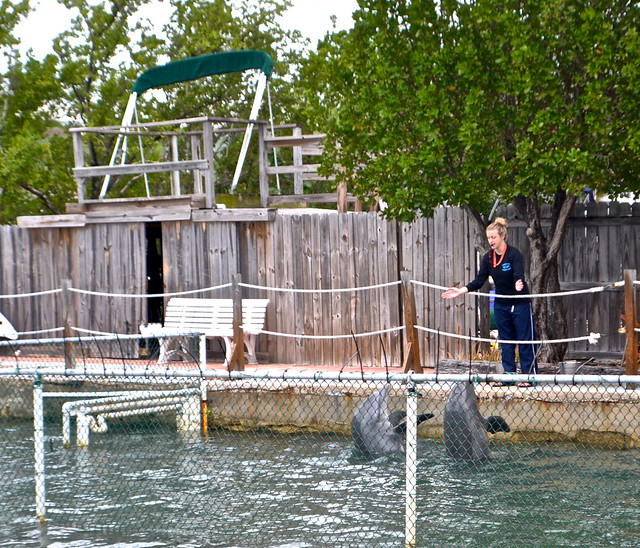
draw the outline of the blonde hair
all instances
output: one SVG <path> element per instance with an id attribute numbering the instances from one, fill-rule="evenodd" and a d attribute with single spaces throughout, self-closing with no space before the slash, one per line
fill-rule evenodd
<path id="1" fill-rule="evenodd" d="M 501 217 L 497 217 L 492 223 L 487 226 L 486 231 L 493 230 L 497 231 L 500 236 L 501 237 L 506 240 L 507 236 L 507 220 Z"/>

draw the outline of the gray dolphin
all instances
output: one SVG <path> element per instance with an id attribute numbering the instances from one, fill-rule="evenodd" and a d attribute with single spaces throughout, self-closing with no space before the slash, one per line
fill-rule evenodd
<path id="1" fill-rule="evenodd" d="M 352 436 L 357 453 L 362 457 L 369 460 L 393 453 L 404 452 L 405 448 L 406 422 L 406 412 L 400 410 L 388 413 L 388 397 L 390 390 L 390 385 L 386 385 L 383 389 L 376 392 L 367 397 L 356 410 L 351 423 L 352 429 Z M 431 413 L 417 415 L 417 425 L 433 417 Z"/>
<path id="2" fill-rule="evenodd" d="M 468 382 L 457 383 L 451 391 L 445 405 L 444 420 L 444 441 L 447 454 L 455 459 L 472 461 L 485 460 L 490 457 L 490 452 L 487 433 L 509 432 L 510 428 L 505 419 L 499 416 L 482 417 L 478 408 L 477 398 L 473 385 Z"/>

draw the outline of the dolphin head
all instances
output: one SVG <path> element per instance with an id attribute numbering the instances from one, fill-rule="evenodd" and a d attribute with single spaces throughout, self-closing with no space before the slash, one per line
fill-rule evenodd
<path id="1" fill-rule="evenodd" d="M 355 447 L 359 454 L 368 459 L 373 459 L 386 454 L 402 451 L 402 436 L 396 432 L 389 417 L 387 400 L 390 389 L 389 384 L 382 389 L 368 396 L 356 410 L 352 420 L 352 435 Z M 396 424 L 403 419 L 400 415 L 394 414 L 393 419 Z"/>
<path id="2" fill-rule="evenodd" d="M 384 455 L 403 452 L 404 448 L 406 428 L 406 412 L 402 410 L 388 412 L 388 398 L 390 391 L 390 385 L 386 385 L 383 389 L 368 396 L 356 410 L 352 420 L 352 436 L 356 450 L 360 456 L 370 459 L 374 459 Z M 432 414 L 423 414 L 418 416 L 417 424 L 432 417 Z"/>
<path id="3" fill-rule="evenodd" d="M 12 325 L 5 316 L 0 313 L 0 336 L 10 340 L 14 340 L 18 339 L 18 334 Z"/>
<path id="4" fill-rule="evenodd" d="M 506 432 L 510 432 L 510 428 L 507 422 L 503 417 L 499 416 L 489 416 L 485 418 L 487 431 L 489 433 Z"/>
<path id="5" fill-rule="evenodd" d="M 477 398 L 473 385 L 467 382 L 457 383 L 451 391 L 445 404 L 444 420 L 443 425 L 445 448 L 448 455 L 457 460 L 477 461 L 489 458 L 490 453 L 488 444 L 487 425 L 485 420 L 479 413 Z"/>

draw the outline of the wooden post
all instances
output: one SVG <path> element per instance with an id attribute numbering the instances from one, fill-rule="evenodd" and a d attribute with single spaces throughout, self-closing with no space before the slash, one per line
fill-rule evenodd
<path id="1" fill-rule="evenodd" d="M 420 362 L 420 348 L 417 330 L 415 326 L 417 323 L 417 318 L 414 293 L 410 280 L 408 271 L 405 270 L 401 272 L 402 292 L 402 296 L 407 346 L 403 364 L 405 373 L 412 369 L 416 373 L 422 373 L 423 369 Z"/>
<path id="2" fill-rule="evenodd" d="M 84 153 L 82 135 L 80 131 L 73 131 L 72 133 L 74 154 L 74 162 L 76 168 L 84 168 Z M 79 203 L 83 203 L 85 200 L 85 184 L 86 180 L 84 177 L 76 176 L 78 201 Z"/>
<path id="3" fill-rule="evenodd" d="M 337 189 L 337 209 L 339 213 L 345 213 L 348 211 L 347 186 L 346 182 L 343 181 L 338 184 Z"/>
<path id="4" fill-rule="evenodd" d="M 228 365 L 229 371 L 244 371 L 244 343 L 243 330 L 241 326 L 243 321 L 242 300 L 242 291 L 239 285 L 241 281 L 241 274 L 234 274 L 232 278 L 233 319 L 233 338 L 231 356 L 230 361 Z"/>
<path id="5" fill-rule="evenodd" d="M 211 209 L 216 204 L 215 197 L 215 168 L 213 148 L 213 132 L 212 121 L 208 119 L 203 123 L 203 157 L 208 161 L 208 167 L 204 173 L 205 191 L 205 205 L 207 209 Z"/>
<path id="6" fill-rule="evenodd" d="M 172 196 L 181 196 L 180 177 L 180 172 L 176 170 L 171 172 L 171 176 Z M 173 134 L 170 139 L 171 162 L 179 162 L 178 140 L 178 136 Z"/>
<path id="7" fill-rule="evenodd" d="M 75 368 L 75 352 L 74 347 L 70 340 L 72 336 L 72 319 L 75 317 L 73 313 L 73 295 L 69 288 L 73 286 L 71 280 L 63 280 L 62 283 L 63 296 L 64 340 L 65 338 L 64 347 L 65 368 L 66 370 Z"/>
<path id="8" fill-rule="evenodd" d="M 297 145 L 292 147 L 293 157 L 293 166 L 302 169 L 303 161 L 302 145 Z M 304 184 L 302 171 L 296 171 L 294 174 L 294 194 L 299 195 L 304 193 Z M 302 128 L 297 125 L 292 132 L 294 137 L 302 137 Z"/>
<path id="9" fill-rule="evenodd" d="M 259 176 L 260 198 L 261 207 L 264 208 L 268 207 L 269 193 L 269 184 L 267 171 L 268 161 L 268 152 L 265 140 L 267 132 L 267 128 L 266 124 L 260 124 L 258 133 L 259 135 Z"/>
<path id="10" fill-rule="evenodd" d="M 634 282 L 636 278 L 637 270 L 624 270 L 625 294 L 625 307 L 626 339 L 627 337 L 625 358 L 626 366 L 626 375 L 638 375 L 638 337 L 635 329 L 638 324 L 638 319 L 636 297 Z"/>
<path id="11" fill-rule="evenodd" d="M 201 157 L 201 148 L 199 139 L 197 135 L 193 134 L 190 138 L 191 152 L 191 159 L 195 161 L 199 160 Z M 194 183 L 193 188 L 193 194 L 203 194 L 202 174 L 200 170 L 194 169 L 193 172 L 193 179 Z"/>

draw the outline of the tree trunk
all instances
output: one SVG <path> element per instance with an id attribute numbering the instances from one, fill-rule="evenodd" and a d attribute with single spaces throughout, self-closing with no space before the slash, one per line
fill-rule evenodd
<path id="1" fill-rule="evenodd" d="M 533 301 L 533 311 L 537 338 L 543 340 L 562 339 L 567 338 L 568 329 L 567 328 L 566 309 L 562 298 L 537 298 Z M 530 291 L 534 294 L 557 292 L 560 288 L 558 275 L 557 262 L 553 261 L 551 265 L 545 268 L 540 267 L 536 268 L 532 266 L 529 274 L 531 282 Z M 541 362 L 554 363 L 562 361 L 567 349 L 567 343 L 555 343 L 553 344 L 543 344 L 539 349 L 538 358 Z"/>
<path id="2" fill-rule="evenodd" d="M 489 219 L 476 210 L 473 206 L 465 205 L 462 207 L 466 213 L 470 216 L 474 223 L 476 228 L 474 234 L 474 247 L 478 253 L 485 253 L 488 249 L 487 245 L 486 228 L 489 223 Z"/>
<path id="3" fill-rule="evenodd" d="M 519 196 L 514 199 L 514 205 L 527 224 L 526 233 L 530 243 L 529 272 L 527 277 L 530 293 L 535 294 L 558 292 L 560 288 L 557 259 L 565 234 L 567 222 L 577 198 L 573 195 L 567 196 L 566 192 L 560 189 L 556 193 L 551 209 L 550 228 L 543 230 L 541 222 L 541 205 L 536 198 Z M 568 333 L 566 309 L 562 298 L 533 298 L 533 311 L 536 330 L 536 338 L 542 340 L 565 339 Z M 563 360 L 568 347 L 567 343 L 542 344 L 538 352 L 538 358 L 541 362 L 556 363 Z M 475 246 L 479 251 L 486 249 L 485 229 L 488 221 L 471 206 L 463 207 L 471 216 L 477 227 Z"/>
<path id="4" fill-rule="evenodd" d="M 513 202 L 528 225 L 526 232 L 530 243 L 529 287 L 532 294 L 540 294 L 560 291 L 557 258 L 565 234 L 567 221 L 577 198 L 560 190 L 556 193 L 551 212 L 550 227 L 548 231 L 542 229 L 539 203 L 535 198 L 517 197 Z M 563 339 L 568 337 L 566 310 L 562 298 L 533 298 L 533 309 L 537 338 L 544 340 Z M 539 350 L 538 359 L 543 362 L 556 363 L 563 360 L 567 349 L 567 343 L 543 344 Z"/>

